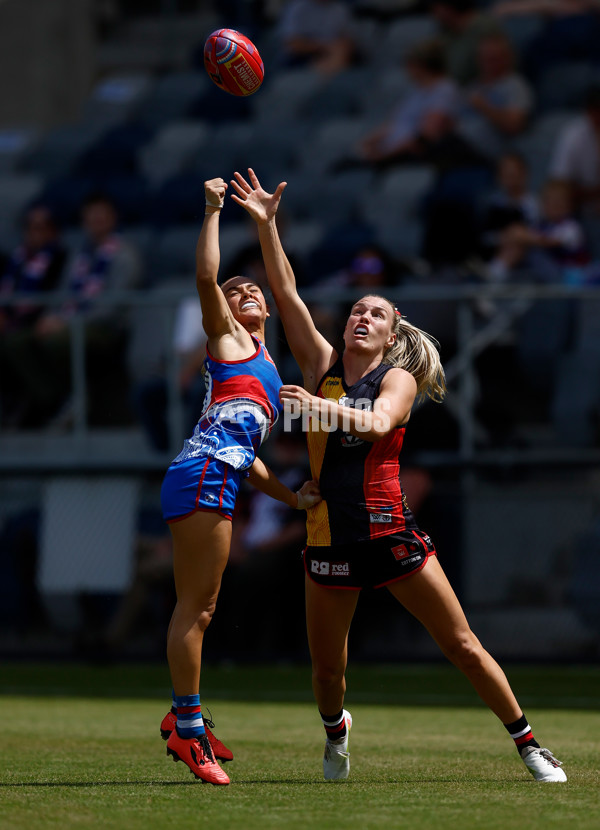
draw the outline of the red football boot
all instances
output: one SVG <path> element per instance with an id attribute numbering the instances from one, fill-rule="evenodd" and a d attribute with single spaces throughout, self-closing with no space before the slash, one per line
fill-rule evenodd
<path id="1" fill-rule="evenodd" d="M 167 740 L 167 755 L 171 755 L 177 763 L 180 759 L 188 766 L 196 778 L 214 785 L 226 785 L 230 784 L 230 779 L 214 759 L 210 743 L 205 735 L 190 739 L 184 739 L 179 736 L 175 728 Z"/>
<path id="2" fill-rule="evenodd" d="M 212 733 L 211 728 L 214 728 L 214 722 L 209 718 L 203 718 L 207 737 L 217 761 L 224 763 L 233 760 L 233 753 Z M 161 723 L 160 728 L 161 736 L 164 740 L 168 740 L 169 736 L 175 729 L 177 719 L 175 714 L 168 712 Z"/>

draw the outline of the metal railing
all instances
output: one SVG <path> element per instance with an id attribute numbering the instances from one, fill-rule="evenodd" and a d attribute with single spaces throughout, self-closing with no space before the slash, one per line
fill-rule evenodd
<path id="1" fill-rule="evenodd" d="M 585 302 L 595 300 L 599 306 L 598 335 L 600 342 L 600 290 L 594 286 L 539 285 L 529 284 L 496 286 L 484 285 L 416 285 L 385 289 L 385 294 L 402 306 L 407 303 L 447 303 L 454 316 L 457 352 L 445 365 L 449 394 L 445 404 L 457 421 L 459 438 L 457 450 L 431 452 L 424 448 L 419 454 L 419 462 L 425 466 L 538 465 L 600 465 L 600 450 L 595 448 L 550 447 L 513 450 L 509 449 L 496 450 L 479 448 L 477 439 L 475 359 L 481 352 L 504 336 L 518 319 L 536 303 L 557 300 Z M 195 292 L 193 276 L 188 289 L 181 287 L 181 281 L 171 290 L 163 284 L 159 290 L 129 291 L 98 297 L 95 302 L 103 306 L 133 309 L 153 308 L 162 310 L 164 323 L 157 336 L 163 340 L 168 394 L 168 414 L 170 445 L 168 453 L 158 453 L 149 447 L 128 454 L 104 452 L 96 456 L 86 451 L 94 431 L 88 424 L 85 354 L 85 317 L 77 314 L 70 318 L 71 374 L 74 410 L 72 428 L 67 436 L 61 436 L 61 452 L 45 452 L 35 459 L 11 451 L 10 437 L 1 432 L 0 470 L 67 469 L 105 470 L 109 469 L 146 470 L 159 469 L 179 451 L 183 437 L 182 401 L 177 387 L 178 357 L 173 346 L 173 329 L 175 313 L 180 301 Z M 307 288 L 302 290 L 302 297 L 309 304 L 330 305 L 342 311 L 359 296 L 356 289 Z M 275 336 L 277 313 L 272 307 L 268 328 L 268 347 L 277 364 L 280 346 Z M 35 303 L 50 308 L 60 307 L 69 297 L 63 292 L 54 292 L 35 298 Z M 477 317 L 476 304 L 482 301 L 497 303 L 498 310 L 486 323 Z M 32 301 L 30 294 L 0 297 L 0 307 Z M 418 326 L 419 319 L 410 319 Z"/>

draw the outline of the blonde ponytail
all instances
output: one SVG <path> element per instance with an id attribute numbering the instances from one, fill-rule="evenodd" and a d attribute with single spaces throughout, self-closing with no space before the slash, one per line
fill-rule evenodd
<path id="1" fill-rule="evenodd" d="M 438 349 L 440 344 L 431 336 L 410 323 L 399 312 L 391 301 L 386 300 L 394 311 L 394 323 L 393 330 L 396 338 L 393 344 L 384 354 L 382 362 L 386 364 L 401 368 L 412 374 L 417 383 L 417 398 L 423 400 L 426 396 L 436 402 L 442 402 L 446 392 L 445 376 Z"/>

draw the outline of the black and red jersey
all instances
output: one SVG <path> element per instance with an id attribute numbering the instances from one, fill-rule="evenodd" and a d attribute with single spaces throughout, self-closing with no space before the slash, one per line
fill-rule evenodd
<path id="1" fill-rule="evenodd" d="M 371 539 L 405 530 L 418 529 L 413 515 L 408 506 L 401 486 L 399 457 L 404 438 L 405 426 L 394 428 L 382 440 L 375 442 L 364 440 L 338 428 L 331 431 L 313 417 L 307 437 L 312 476 L 318 480 L 323 501 L 307 513 L 308 546 L 326 546 Z M 350 387 L 345 383 L 342 360 L 340 356 L 319 383 L 316 394 L 320 397 L 333 400 L 342 405 L 372 410 L 373 403 L 378 396 L 382 379 L 392 366 L 381 364 Z"/>

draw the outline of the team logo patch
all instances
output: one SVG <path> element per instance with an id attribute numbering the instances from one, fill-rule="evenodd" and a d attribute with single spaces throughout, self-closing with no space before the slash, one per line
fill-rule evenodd
<path id="1" fill-rule="evenodd" d="M 392 515 L 389 513 L 370 513 L 370 523 L 384 524 L 388 523 L 392 523 Z"/>
<path id="2" fill-rule="evenodd" d="M 418 543 L 409 543 L 407 544 L 401 544 L 392 548 L 391 551 L 394 556 L 396 560 L 400 560 L 404 559 L 419 550 Z"/>

